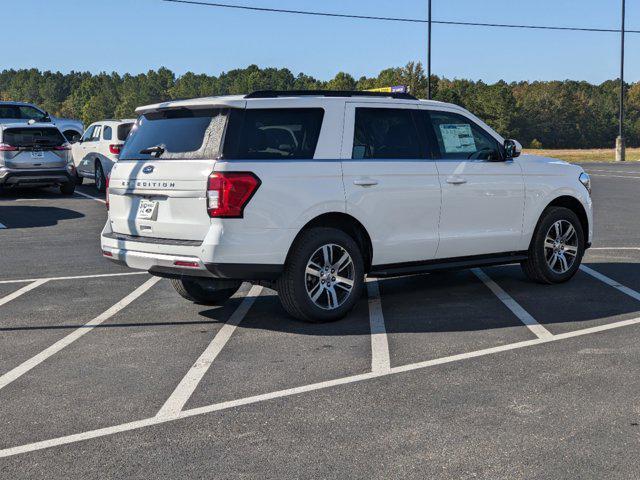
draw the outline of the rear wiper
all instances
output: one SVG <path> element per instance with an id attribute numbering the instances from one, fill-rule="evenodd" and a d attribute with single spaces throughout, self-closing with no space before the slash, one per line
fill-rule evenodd
<path id="1" fill-rule="evenodd" d="M 140 150 L 139 154 L 151 154 L 155 155 L 156 158 L 160 157 L 165 151 L 165 146 L 163 145 L 158 145 L 150 147 Z"/>

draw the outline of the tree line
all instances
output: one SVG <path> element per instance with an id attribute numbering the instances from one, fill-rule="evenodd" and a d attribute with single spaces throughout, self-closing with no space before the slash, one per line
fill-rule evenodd
<path id="1" fill-rule="evenodd" d="M 11 69 L 0 72 L 0 100 L 17 100 L 35 103 L 54 115 L 81 119 L 86 125 L 100 119 L 133 117 L 136 106 L 172 99 L 246 93 L 257 90 L 270 89 L 284 90 L 299 89 L 359 90 L 396 85 L 407 85 L 412 93 L 419 98 L 426 98 L 427 80 L 422 64 L 411 62 L 403 67 L 391 68 L 381 71 L 377 77 L 356 78 L 342 71 L 326 82 L 301 73 L 295 75 L 288 69 L 250 67 L 228 71 L 216 76 L 189 72 L 178 76 L 165 67 L 136 75 L 129 74 L 76 72 L 64 73 L 31 69 L 15 70 Z M 434 99 L 461 105 L 474 113 L 505 137 L 519 139 L 527 148 L 613 148 L 618 129 L 618 106 L 619 84 L 613 79 L 597 85 L 582 81 L 524 81 L 508 83 L 503 81 L 491 84 L 480 81 L 449 79 L 432 76 L 432 95 Z M 640 82 L 625 85 L 627 114 L 625 125 L 628 146 L 640 146 Z"/>

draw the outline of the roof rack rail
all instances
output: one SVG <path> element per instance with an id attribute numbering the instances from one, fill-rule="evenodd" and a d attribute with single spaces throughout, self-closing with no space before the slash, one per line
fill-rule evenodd
<path id="1" fill-rule="evenodd" d="M 313 96 L 336 97 L 374 97 L 413 100 L 418 100 L 411 94 L 399 92 L 381 92 L 359 91 L 318 90 L 258 90 L 244 96 L 247 99 L 284 97 L 299 96 Z"/>

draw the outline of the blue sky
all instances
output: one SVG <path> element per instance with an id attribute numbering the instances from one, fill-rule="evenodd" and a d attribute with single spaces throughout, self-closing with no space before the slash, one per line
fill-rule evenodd
<path id="1" fill-rule="evenodd" d="M 383 68 L 402 65 L 413 60 L 424 60 L 426 53 L 426 25 L 248 12 L 197 6 L 169 4 L 158 0 L 22 0 L 10 2 L 10 18 L 23 20 L 3 22 L 3 37 L 20 48 L 4 48 L 0 60 L 0 69 L 34 67 L 45 70 L 115 71 L 137 73 L 165 66 L 180 74 L 188 71 L 213 74 L 254 63 L 263 66 L 288 67 L 295 73 L 302 72 L 327 80 L 340 71 L 347 71 L 356 77 L 376 75 Z M 619 34 L 519 30 L 435 25 L 433 32 L 433 73 L 451 78 L 481 79 L 488 82 L 522 80 L 579 79 L 597 83 L 619 75 Z M 433 19 L 618 28 L 620 23 L 620 0 L 433 0 Z M 426 18 L 426 0 L 225 0 L 223 2 L 256 6 L 419 18 Z M 627 34 L 627 81 L 640 81 L 640 34 Z M 627 0 L 627 28 L 640 30 L 640 0 Z"/>

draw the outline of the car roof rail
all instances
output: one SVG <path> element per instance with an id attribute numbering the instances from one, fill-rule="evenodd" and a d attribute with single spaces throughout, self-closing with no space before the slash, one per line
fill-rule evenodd
<path id="1" fill-rule="evenodd" d="M 270 98 L 300 96 L 348 97 L 369 97 L 388 98 L 410 100 L 419 100 L 409 93 L 397 92 L 382 92 L 360 91 L 319 90 L 259 90 L 246 95 L 244 99 Z"/>

